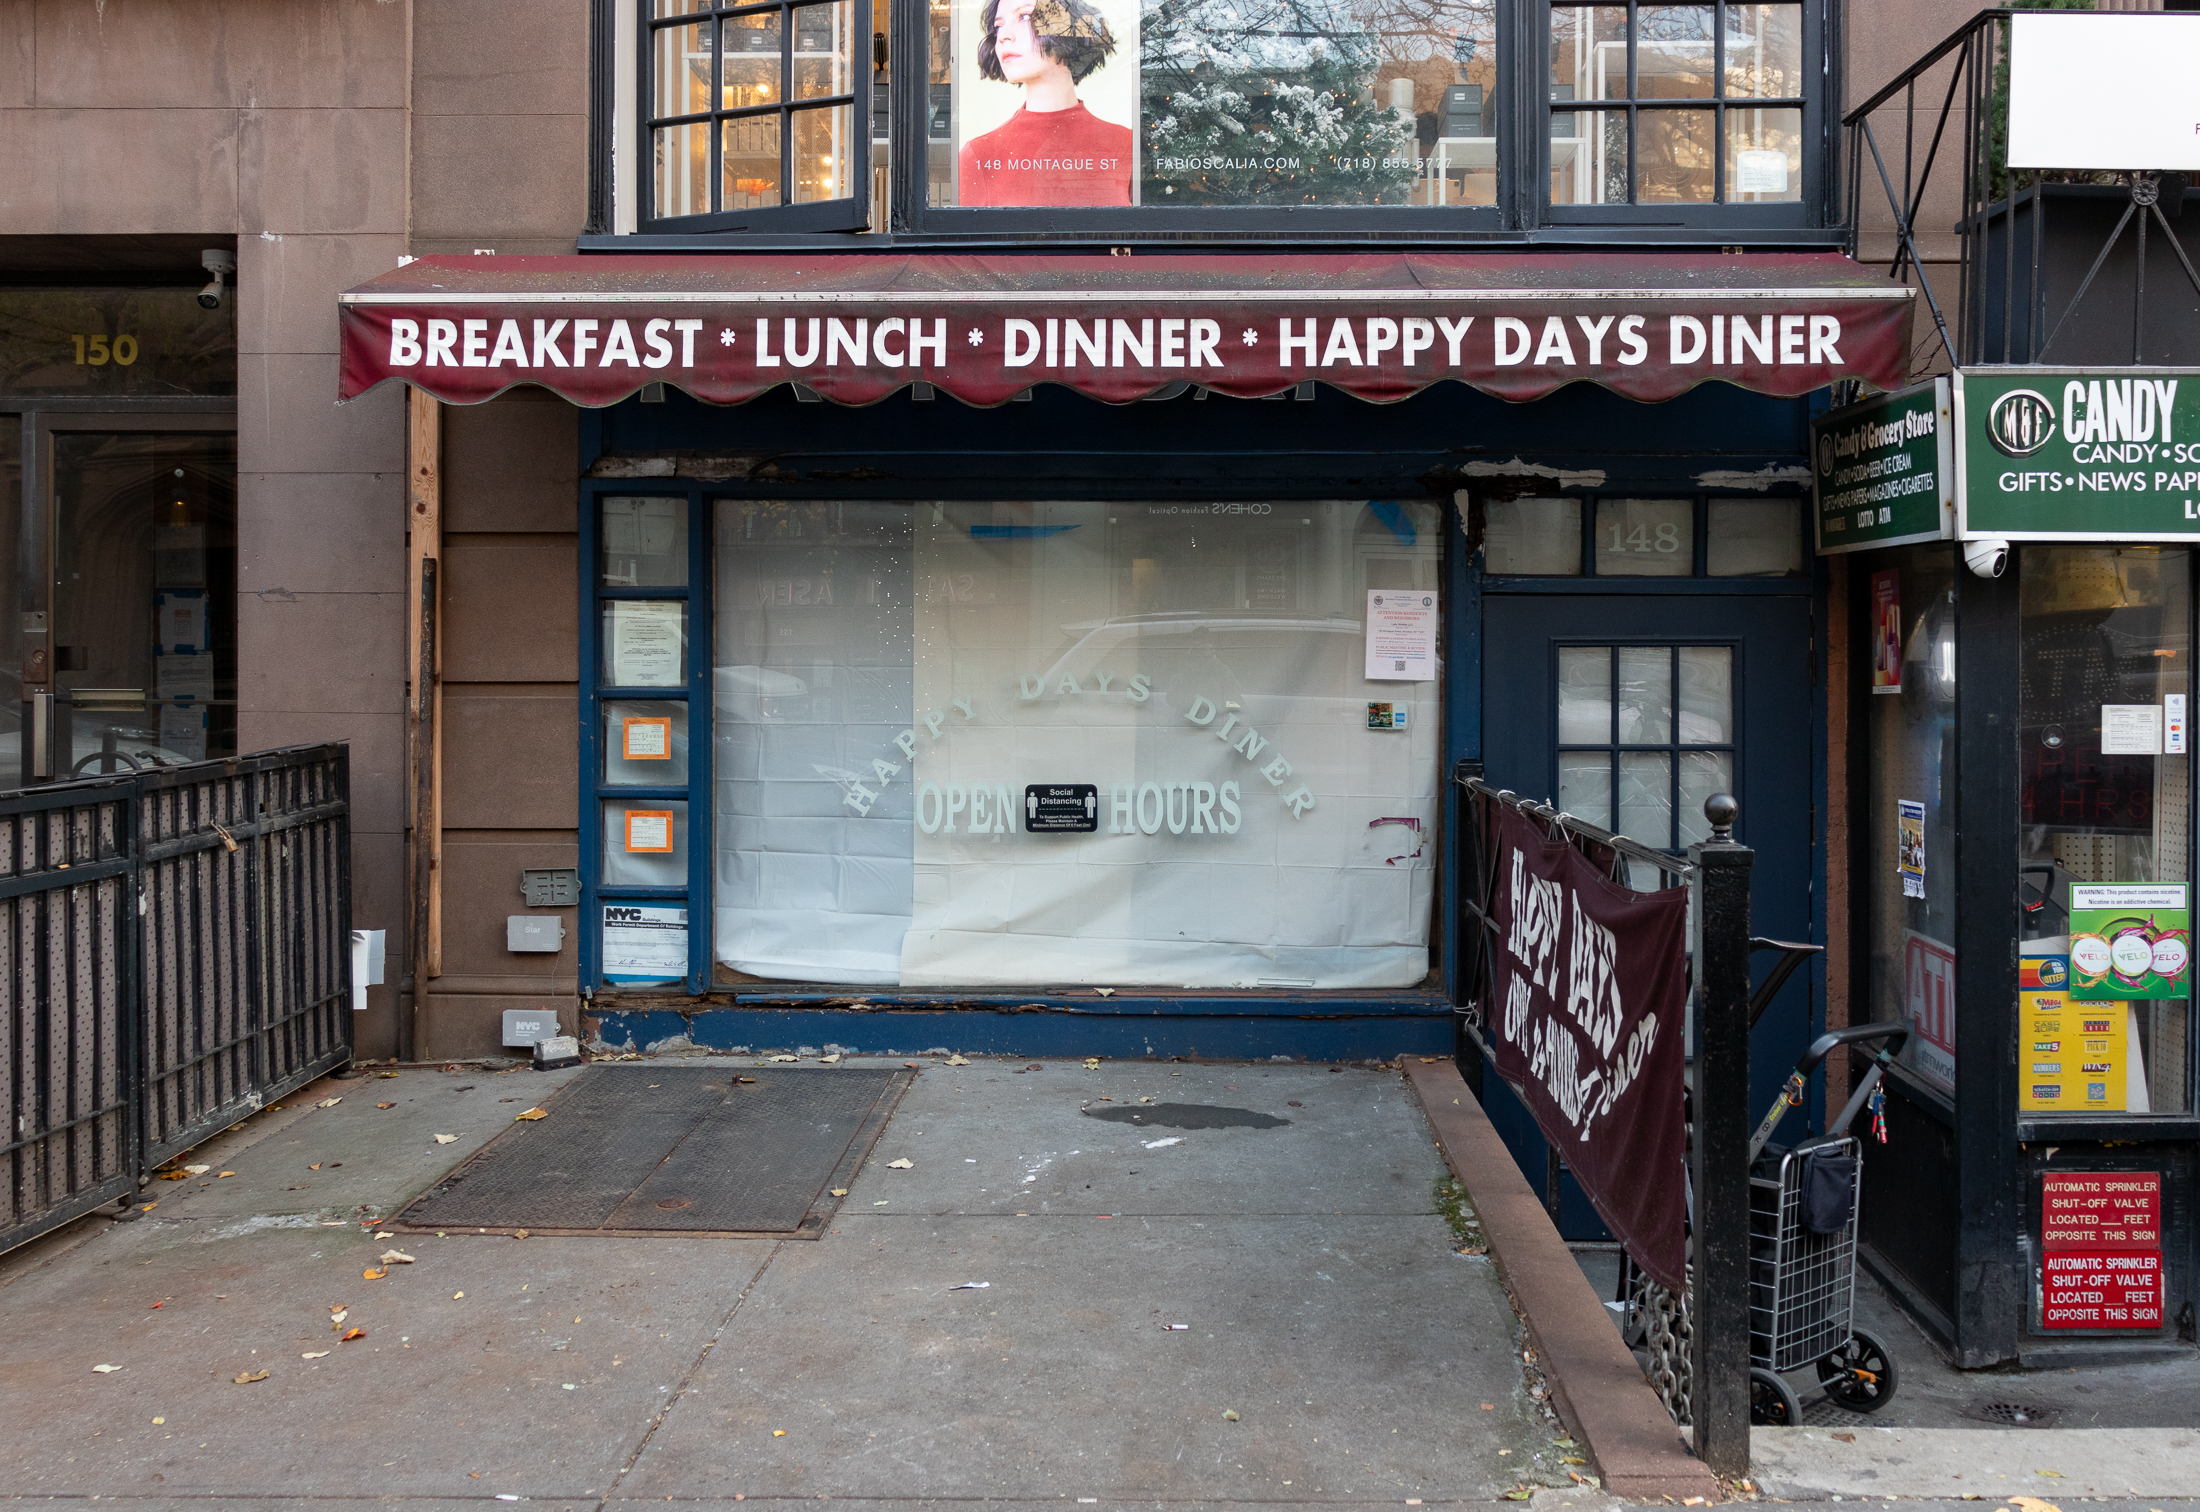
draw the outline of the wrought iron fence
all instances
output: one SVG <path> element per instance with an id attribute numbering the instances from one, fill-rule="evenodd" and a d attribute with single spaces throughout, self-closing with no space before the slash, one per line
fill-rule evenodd
<path id="1" fill-rule="evenodd" d="M 1507 807 L 1538 822 L 1552 840 L 1566 840 L 1613 881 L 1642 890 L 1683 885 L 1690 890 L 1689 1066 L 1684 1115 L 1688 1122 L 1690 1225 L 1686 1290 L 1675 1295 L 1630 1263 L 1625 1268 L 1628 1341 L 1649 1355 L 1646 1375 L 1677 1423 L 1692 1429 L 1697 1453 L 1717 1474 L 1744 1475 L 1749 1461 L 1750 1334 L 1749 1299 L 1749 1029 L 1753 1007 L 1749 958 L 1755 942 L 1749 935 L 1749 870 L 1753 853 L 1730 837 L 1738 806 L 1724 795 L 1706 802 L 1713 838 L 1678 857 L 1484 782 L 1475 763 L 1461 762 L 1453 773 L 1462 798 L 1459 821 L 1452 826 L 1461 957 L 1455 992 L 1462 1034 L 1485 1066 L 1490 1062 L 1486 1007 L 1498 985 L 1490 981 L 1497 861 L 1495 811 Z M 1767 980 L 1775 992 L 1792 965 Z M 1556 1156 L 1547 1189 L 1556 1192 Z"/>
<path id="2" fill-rule="evenodd" d="M 154 1166 L 351 1058 L 348 749 L 329 743 L 0 794 L 0 1116 L 5 1118 L 5 1193 L 0 1195 L 0 1250 L 22 1242 L 134 1190 Z"/>
<path id="3" fill-rule="evenodd" d="M 2200 276 L 2160 204 L 2163 175 L 2138 169 L 2113 174 L 2008 167 L 2010 21 L 2020 10 L 1985 9 L 1842 119 L 1848 135 L 1847 223 L 1855 256 L 1864 203 L 1884 193 L 1895 243 L 1888 275 L 1917 282 L 1933 327 L 1912 357 L 1912 372 L 1923 376 L 1945 359 L 1950 366 L 2045 363 L 2128 231 L 2133 235 L 2133 262 L 2114 281 L 2129 279 L 2131 363 L 2144 363 L 2150 226 L 2197 293 Z M 2127 192 L 2128 202 L 2074 290 L 2063 300 L 2049 260 L 2048 206 L 2062 185 L 2093 185 L 2083 193 Z M 1927 279 L 1918 243 L 1920 214 L 1944 214 L 1951 208 L 1960 250 L 1953 302 Z M 2103 14 L 2101 24 L 2118 25 L 2121 17 Z"/>

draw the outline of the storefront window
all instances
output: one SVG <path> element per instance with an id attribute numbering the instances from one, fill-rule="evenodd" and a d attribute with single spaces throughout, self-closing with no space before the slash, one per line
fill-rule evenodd
<path id="1" fill-rule="evenodd" d="M 1955 1086 L 1956 885 L 1952 870 L 1955 781 L 1955 554 L 1945 545 L 1918 545 L 1872 557 L 1858 639 L 1869 646 L 1872 668 L 1868 822 L 1870 847 L 1868 1009 L 1872 1020 L 1905 1020 L 1911 1032 L 1901 1058 L 1906 1067 L 1929 1085 L 1951 1094 Z"/>
<path id="2" fill-rule="evenodd" d="M 929 111 L 933 203 L 966 206 L 1494 206 L 1497 179 L 1496 0 L 1067 0 L 933 0 Z"/>
<path id="3" fill-rule="evenodd" d="M 717 505 L 715 953 L 722 968 L 762 978 L 913 986 L 1128 985 L 1174 988 L 1398 988 L 1427 978 L 1438 766 L 1440 512 L 1422 503 L 1035 503 L 803 504 L 725 501 Z"/>
<path id="4" fill-rule="evenodd" d="M 2190 1107 L 2186 1078 L 2191 984 L 2191 756 L 2187 719 L 2192 680 L 2190 553 L 2177 547 L 2032 547 L 2020 552 L 2020 965 L 2020 1101 L 2024 1114 L 2182 1112 Z"/>

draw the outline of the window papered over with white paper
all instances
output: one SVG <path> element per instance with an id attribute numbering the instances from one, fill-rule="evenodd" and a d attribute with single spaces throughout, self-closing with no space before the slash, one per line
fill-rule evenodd
<path id="1" fill-rule="evenodd" d="M 1367 679 L 1365 610 L 1371 590 L 1437 594 L 1440 514 L 1417 503 L 1021 503 L 819 504 L 725 501 L 717 518 L 715 957 L 733 970 L 762 978 L 914 986 L 1081 984 L 1210 988 L 1388 988 L 1426 978 L 1438 764 L 1436 683 Z M 1085 785 L 1097 789 L 1093 828 L 1034 827 L 1040 794 Z M 1366 716 L 1371 699 L 1425 699 L 1423 714 L 1377 734 Z"/>

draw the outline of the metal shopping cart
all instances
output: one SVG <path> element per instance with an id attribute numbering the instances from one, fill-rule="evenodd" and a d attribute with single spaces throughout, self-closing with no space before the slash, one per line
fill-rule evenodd
<path id="1" fill-rule="evenodd" d="M 1859 1414 L 1874 1412 L 1890 1401 L 1898 1383 L 1893 1358 L 1881 1341 L 1853 1325 L 1858 1215 L 1861 1192 L 1861 1145 L 1849 1127 L 1868 1105 L 1875 1133 L 1884 1141 L 1882 1077 L 1906 1042 L 1909 1031 L 1899 1024 L 1875 1023 L 1828 1032 L 1811 1044 L 1750 1140 L 1751 1422 L 1788 1426 L 1801 1422 L 1801 1400 L 1785 1376 L 1814 1365 L 1817 1386 L 1833 1404 Z M 1825 1133 L 1786 1148 L 1771 1144 L 1771 1137 L 1788 1110 L 1801 1106 L 1810 1077 L 1820 1063 L 1838 1048 L 1881 1040 L 1850 1098 Z"/>

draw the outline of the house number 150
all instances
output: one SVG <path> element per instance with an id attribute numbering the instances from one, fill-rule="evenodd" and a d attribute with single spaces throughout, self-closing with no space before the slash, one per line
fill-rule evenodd
<path id="1" fill-rule="evenodd" d="M 75 361 L 77 365 L 101 366 L 110 363 L 125 366 L 132 365 L 137 359 L 139 351 L 138 341 L 134 336 L 126 334 L 117 335 L 110 340 L 106 335 L 72 335 L 75 346 Z"/>

